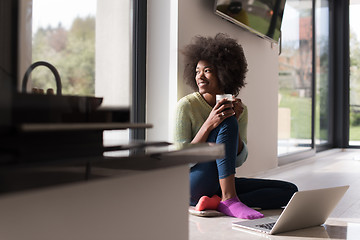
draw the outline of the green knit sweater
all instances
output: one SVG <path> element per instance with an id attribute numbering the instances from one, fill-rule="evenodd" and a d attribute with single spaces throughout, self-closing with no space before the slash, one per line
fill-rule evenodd
<path id="1" fill-rule="evenodd" d="M 175 121 L 174 141 L 180 143 L 190 143 L 206 120 L 212 110 L 212 108 L 204 99 L 199 92 L 194 92 L 182 98 L 178 101 L 176 110 Z M 243 103 L 244 110 L 239 119 L 239 133 L 244 144 L 243 150 L 241 152 L 237 157 L 236 162 L 236 167 L 241 166 L 245 161 L 247 157 L 248 153 L 247 146 L 246 147 L 247 139 L 247 132 L 248 112 L 247 108 Z"/>

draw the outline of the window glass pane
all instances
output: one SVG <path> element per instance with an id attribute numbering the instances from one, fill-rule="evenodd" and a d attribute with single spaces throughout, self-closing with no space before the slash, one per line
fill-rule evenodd
<path id="1" fill-rule="evenodd" d="M 316 19 L 316 29 L 315 27 L 316 35 L 316 47 L 315 45 L 316 52 L 315 56 L 316 70 L 316 89 L 315 132 L 315 142 L 317 145 L 324 144 L 328 143 L 329 133 L 329 64 L 329 7 L 328 0 L 316 0 L 316 9 L 315 13 Z"/>
<path id="2" fill-rule="evenodd" d="M 45 61 L 50 63 L 56 67 L 61 77 L 62 87 L 62 93 L 65 95 L 82 95 L 95 96 L 95 26 L 96 4 L 94 0 L 90 1 L 85 7 L 75 7 L 76 3 L 82 2 L 77 0 L 71 9 L 66 4 L 55 1 L 33 0 L 33 31 L 32 54 L 32 62 L 41 61 Z M 43 89 L 51 88 L 56 88 L 55 83 L 52 79 L 52 73 L 46 69 L 40 72 L 39 67 L 32 72 L 32 77 L 31 86 Z"/>
<path id="3" fill-rule="evenodd" d="M 129 106 L 130 54 L 130 6 L 129 1 L 122 1 L 121 4 L 114 0 L 101 1 L 97 0 L 32 0 L 32 54 L 31 61 L 47 61 L 58 69 L 62 82 L 62 91 L 64 95 L 83 95 L 104 97 L 103 105 L 114 105 Z M 30 85 L 42 88 L 55 87 L 53 77 L 49 71 L 38 71 L 34 69 Z"/>
<path id="4" fill-rule="evenodd" d="M 131 93 L 131 57 L 132 51 L 131 0 L 20 0 L 22 15 L 20 22 L 21 29 L 19 49 L 22 57 L 19 64 L 20 74 L 19 87 L 26 70 L 32 62 L 45 61 L 55 66 L 61 77 L 63 95 L 92 96 L 104 98 L 101 107 L 130 107 Z M 50 88 L 57 89 L 53 74 L 46 67 L 37 67 L 32 71 L 31 78 L 27 85 L 27 93 L 36 87 L 45 91 Z M 113 139 L 129 139 L 128 130 L 116 131 L 114 138 L 111 131 L 105 133 L 105 141 Z"/>
<path id="5" fill-rule="evenodd" d="M 288 0 L 286 2 L 282 26 L 282 51 L 279 57 L 279 82 L 278 141 L 278 155 L 283 155 L 311 149 L 312 140 L 312 129 L 311 125 L 312 113 L 312 16 L 312 1 L 306 0 Z"/>
<path id="6" fill-rule="evenodd" d="M 359 20 L 360 14 L 360 1 L 350 0 L 349 12 L 350 32 L 350 104 L 349 139 L 349 145 L 360 145 L 360 29 Z"/>

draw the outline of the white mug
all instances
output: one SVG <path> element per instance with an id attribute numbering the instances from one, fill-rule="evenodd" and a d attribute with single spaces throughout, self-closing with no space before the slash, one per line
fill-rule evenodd
<path id="1" fill-rule="evenodd" d="M 227 99 L 230 101 L 234 100 L 233 99 L 232 94 L 222 94 L 220 95 L 216 95 L 216 103 L 217 103 L 221 100 L 226 98 Z"/>

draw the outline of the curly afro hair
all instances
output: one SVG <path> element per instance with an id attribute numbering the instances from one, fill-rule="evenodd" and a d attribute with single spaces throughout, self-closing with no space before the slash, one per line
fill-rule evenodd
<path id="1" fill-rule="evenodd" d="M 200 60 L 204 60 L 210 62 L 215 68 L 219 80 L 219 84 L 223 91 L 237 96 L 241 88 L 245 86 L 245 77 L 248 70 L 247 67 L 247 63 L 242 46 L 233 39 L 222 33 L 218 33 L 214 38 L 208 37 L 197 36 L 194 38 L 194 42 L 186 46 L 183 50 L 185 64 L 184 75 L 185 82 L 196 91 L 198 87 L 195 80 L 196 70 L 196 66 Z"/>

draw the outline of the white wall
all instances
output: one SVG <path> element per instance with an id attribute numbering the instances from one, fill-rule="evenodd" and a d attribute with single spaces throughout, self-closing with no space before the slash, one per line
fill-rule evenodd
<path id="1" fill-rule="evenodd" d="M 152 0 L 147 2 L 148 6 L 148 14 L 147 19 L 148 23 L 147 30 L 148 39 L 147 48 L 147 91 L 146 122 L 154 124 L 153 128 L 147 131 L 147 140 L 172 141 L 171 135 L 173 127 L 172 123 L 174 122 L 172 116 L 173 107 L 177 100 L 177 55 L 178 13 L 177 0 Z"/>
<path id="2" fill-rule="evenodd" d="M 131 39 L 130 30 L 131 32 L 130 21 L 130 1 L 104 0 L 98 0 L 96 10 L 96 48 L 95 95 L 99 97 L 104 97 L 102 106 L 119 106 L 128 107 L 130 104 L 130 84 L 131 72 L 130 68 L 131 60 L 130 55 Z M 120 24 L 113 24 L 115 23 L 122 23 Z"/>
<path id="3" fill-rule="evenodd" d="M 171 140 L 171 122 L 165 122 L 171 119 L 168 114 L 172 114 L 175 103 L 180 98 L 190 92 L 189 88 L 182 82 L 183 68 L 182 56 L 178 55 L 175 60 L 174 48 L 169 46 L 175 42 L 169 42 L 175 36 L 173 28 L 170 32 L 170 23 L 173 23 L 172 27 L 178 30 L 177 41 L 178 51 L 190 42 L 193 36 L 198 35 L 214 36 L 218 32 L 226 33 L 237 40 L 243 46 L 248 63 L 247 85 L 239 95 L 249 109 L 248 139 L 249 157 L 247 161 L 238 171 L 237 175 L 249 175 L 276 167 L 278 163 L 277 158 L 277 114 L 278 80 L 278 63 L 277 59 L 278 49 L 276 45 L 272 46 L 269 42 L 254 35 L 215 15 L 213 11 L 214 1 L 204 0 L 184 0 L 178 1 L 154 0 L 148 2 L 148 73 L 147 83 L 148 87 L 148 122 L 155 124 L 153 129 L 148 132 L 148 140 Z M 177 98 L 160 96 L 160 92 L 173 92 L 177 86 Z M 178 6 L 177 26 L 171 16 L 171 9 L 174 13 L 174 5 Z M 173 64 L 178 60 L 177 76 L 169 72 L 168 67 L 173 68 Z"/>

